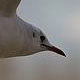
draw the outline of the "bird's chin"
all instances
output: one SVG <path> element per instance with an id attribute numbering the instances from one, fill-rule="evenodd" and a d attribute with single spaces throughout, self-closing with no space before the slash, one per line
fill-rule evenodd
<path id="1" fill-rule="evenodd" d="M 58 54 L 66 57 L 65 53 L 61 50 L 57 48 L 54 46 L 49 46 L 45 44 L 40 44 L 48 50 L 54 52 Z"/>

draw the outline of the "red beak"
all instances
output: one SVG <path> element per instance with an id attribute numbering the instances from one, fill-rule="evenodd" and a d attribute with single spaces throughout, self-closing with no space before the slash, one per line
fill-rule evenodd
<path id="1" fill-rule="evenodd" d="M 66 57 L 66 56 L 63 51 L 53 46 L 48 48 L 49 50 L 61 55 Z"/>
<path id="2" fill-rule="evenodd" d="M 56 53 L 66 57 L 66 56 L 63 51 L 59 49 L 54 46 L 51 47 L 47 45 L 43 44 L 42 45 L 48 48 L 48 50 L 52 51 Z"/>

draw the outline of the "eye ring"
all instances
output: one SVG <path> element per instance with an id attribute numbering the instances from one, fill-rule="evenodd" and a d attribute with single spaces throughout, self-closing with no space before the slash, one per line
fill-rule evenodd
<path id="1" fill-rule="evenodd" d="M 40 36 L 40 39 L 42 43 L 45 39 L 45 36 Z"/>

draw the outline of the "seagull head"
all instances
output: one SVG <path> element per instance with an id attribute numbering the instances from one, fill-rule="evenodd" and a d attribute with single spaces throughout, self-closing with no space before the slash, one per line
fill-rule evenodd
<path id="1" fill-rule="evenodd" d="M 60 49 L 52 45 L 48 40 L 46 36 L 41 30 L 36 30 L 38 31 L 33 32 L 33 45 L 34 49 L 37 48 L 37 52 L 46 51 L 51 51 L 58 54 L 66 57 L 65 53 Z"/>

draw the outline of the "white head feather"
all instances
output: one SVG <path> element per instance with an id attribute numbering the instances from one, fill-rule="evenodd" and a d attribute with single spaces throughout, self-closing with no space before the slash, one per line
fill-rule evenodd
<path id="1" fill-rule="evenodd" d="M 21 56 L 25 56 L 33 54 L 37 52 L 48 50 L 53 51 L 61 55 L 65 56 L 65 54 L 59 49 L 51 45 L 48 41 L 48 40 L 41 30 L 26 22 L 25 22 L 16 15 L 16 10 L 21 0 L 0 0 L 0 58 L 2 57 L 6 58 L 4 57 L 12 57 Z"/>

